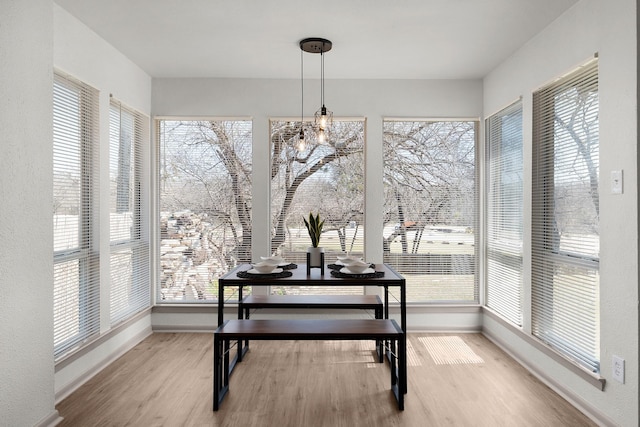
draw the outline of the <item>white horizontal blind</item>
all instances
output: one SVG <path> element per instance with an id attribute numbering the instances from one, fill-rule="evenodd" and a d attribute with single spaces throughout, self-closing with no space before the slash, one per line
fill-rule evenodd
<path id="1" fill-rule="evenodd" d="M 148 120 L 140 113 L 124 106 L 112 97 L 110 107 L 110 206 L 110 317 L 112 325 L 128 318 L 150 305 L 149 244 L 143 237 L 141 215 L 141 184 L 143 165 L 142 149 L 144 141 L 148 141 Z"/>
<path id="2" fill-rule="evenodd" d="M 70 77 L 64 77 L 56 73 L 54 77 L 53 96 L 53 184 L 54 282 L 54 357 L 57 359 L 100 331 L 99 301 L 100 291 L 98 249 L 96 231 L 98 227 L 98 148 L 99 144 L 98 129 L 98 91 Z"/>
<path id="3" fill-rule="evenodd" d="M 599 345 L 600 329 L 599 306 L 599 198 L 598 65 L 596 59 L 574 72 L 534 93 L 534 152 L 532 210 L 532 333 L 554 348 L 595 372 L 599 371 Z"/>
<path id="4" fill-rule="evenodd" d="M 252 122 L 248 120 L 163 120 L 157 120 L 160 228 L 158 303 L 210 303 L 218 298 L 217 279 L 239 264 L 251 262 L 252 150 Z M 229 293 L 236 290 L 229 288 Z"/>
<path id="5" fill-rule="evenodd" d="M 309 141 L 302 152 L 295 148 L 299 140 L 300 121 L 271 120 L 271 218 L 272 222 L 271 251 L 280 253 L 288 261 L 296 263 L 306 263 L 307 248 L 312 244 L 302 218 L 308 218 L 309 213 L 318 214 L 325 221 L 319 245 L 325 251 L 325 264 L 335 263 L 337 254 L 348 252 L 358 256 L 364 256 L 364 123 L 364 119 L 356 120 L 334 119 L 327 142 L 319 143 L 310 124 L 305 124 L 305 133 Z M 271 292 L 277 294 L 363 294 L 363 288 L 355 287 L 333 287 L 272 287 Z"/>
<path id="6" fill-rule="evenodd" d="M 407 302 L 476 302 L 478 298 L 478 284 L 476 270 L 476 234 L 477 214 L 476 191 L 476 121 L 410 120 L 387 120 L 383 121 L 384 165 L 384 225 L 383 238 L 384 262 L 391 265 L 404 275 L 407 282 Z"/>
<path id="7" fill-rule="evenodd" d="M 487 278 L 486 305 L 515 325 L 522 326 L 522 261 L 523 207 L 523 144 L 522 121 L 522 102 L 518 101 L 487 119 L 486 123 L 487 135 L 487 170 L 488 174 L 487 189 L 487 235 L 486 258 Z"/>

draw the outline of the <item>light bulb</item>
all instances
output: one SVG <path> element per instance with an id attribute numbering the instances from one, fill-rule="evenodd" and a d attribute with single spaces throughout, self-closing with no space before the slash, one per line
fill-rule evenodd
<path id="1" fill-rule="evenodd" d="M 318 133 L 318 137 L 317 135 L 318 141 L 320 143 L 325 143 L 326 141 L 326 134 L 324 130 L 324 129 L 321 128 Z"/>
<path id="2" fill-rule="evenodd" d="M 297 144 L 296 147 L 299 152 L 301 152 L 305 150 L 306 148 L 306 143 L 305 136 L 303 130 L 301 130 L 299 135 L 299 139 Z"/>
<path id="3" fill-rule="evenodd" d="M 321 115 L 320 120 L 319 126 L 322 130 L 326 129 L 327 125 L 327 116 L 325 115 Z"/>
<path id="4" fill-rule="evenodd" d="M 320 111 L 322 111 L 321 112 L 318 125 L 321 130 L 325 130 L 327 127 L 328 123 L 328 119 L 326 107 L 323 104 Z"/>

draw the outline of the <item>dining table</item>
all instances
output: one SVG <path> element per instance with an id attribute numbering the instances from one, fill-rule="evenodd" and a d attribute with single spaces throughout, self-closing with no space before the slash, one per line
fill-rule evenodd
<path id="1" fill-rule="evenodd" d="M 287 274 L 252 274 L 248 271 L 254 271 L 251 264 L 240 264 L 218 279 L 218 296 L 217 307 L 219 328 L 224 323 L 225 293 L 225 288 L 237 288 L 238 303 L 242 301 L 245 287 L 253 287 L 275 286 L 284 287 L 321 287 L 325 289 L 332 287 L 379 287 L 383 290 L 384 318 L 389 319 L 392 300 L 400 307 L 400 327 L 403 332 L 402 342 L 398 344 L 406 348 L 406 333 L 407 329 L 406 308 L 406 282 L 404 277 L 387 264 L 379 263 L 371 266 L 375 274 L 341 274 L 339 267 L 334 264 L 325 265 L 326 268 L 307 268 L 306 264 L 293 264 L 286 270 Z M 398 367 L 406 393 L 406 357 Z M 239 303 L 237 319 L 243 319 L 242 307 Z M 238 359 L 242 359 L 242 345 L 238 343 Z M 399 292 L 389 292 L 395 287 Z"/>

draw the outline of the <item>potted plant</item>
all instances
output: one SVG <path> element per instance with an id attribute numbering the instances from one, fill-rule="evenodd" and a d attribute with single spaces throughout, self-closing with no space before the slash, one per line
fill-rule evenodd
<path id="1" fill-rule="evenodd" d="M 309 267 L 322 267 L 322 258 L 321 253 L 323 252 L 323 248 L 319 246 L 322 230 L 325 221 L 320 219 L 319 213 L 314 217 L 313 213 L 310 212 L 308 221 L 304 216 L 303 220 L 311 239 L 312 246 L 308 247 L 309 259 Z"/>

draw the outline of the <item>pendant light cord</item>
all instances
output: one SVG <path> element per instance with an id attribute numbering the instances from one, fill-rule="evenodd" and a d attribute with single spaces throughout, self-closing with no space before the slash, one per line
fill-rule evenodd
<path id="1" fill-rule="evenodd" d="M 324 55 L 323 57 L 324 51 L 324 42 L 320 52 L 321 56 L 321 105 L 324 106 Z"/>
<path id="2" fill-rule="evenodd" d="M 304 63 L 303 65 L 304 59 L 304 53 L 302 49 L 300 50 L 301 54 L 301 131 L 303 131 L 304 113 Z"/>

